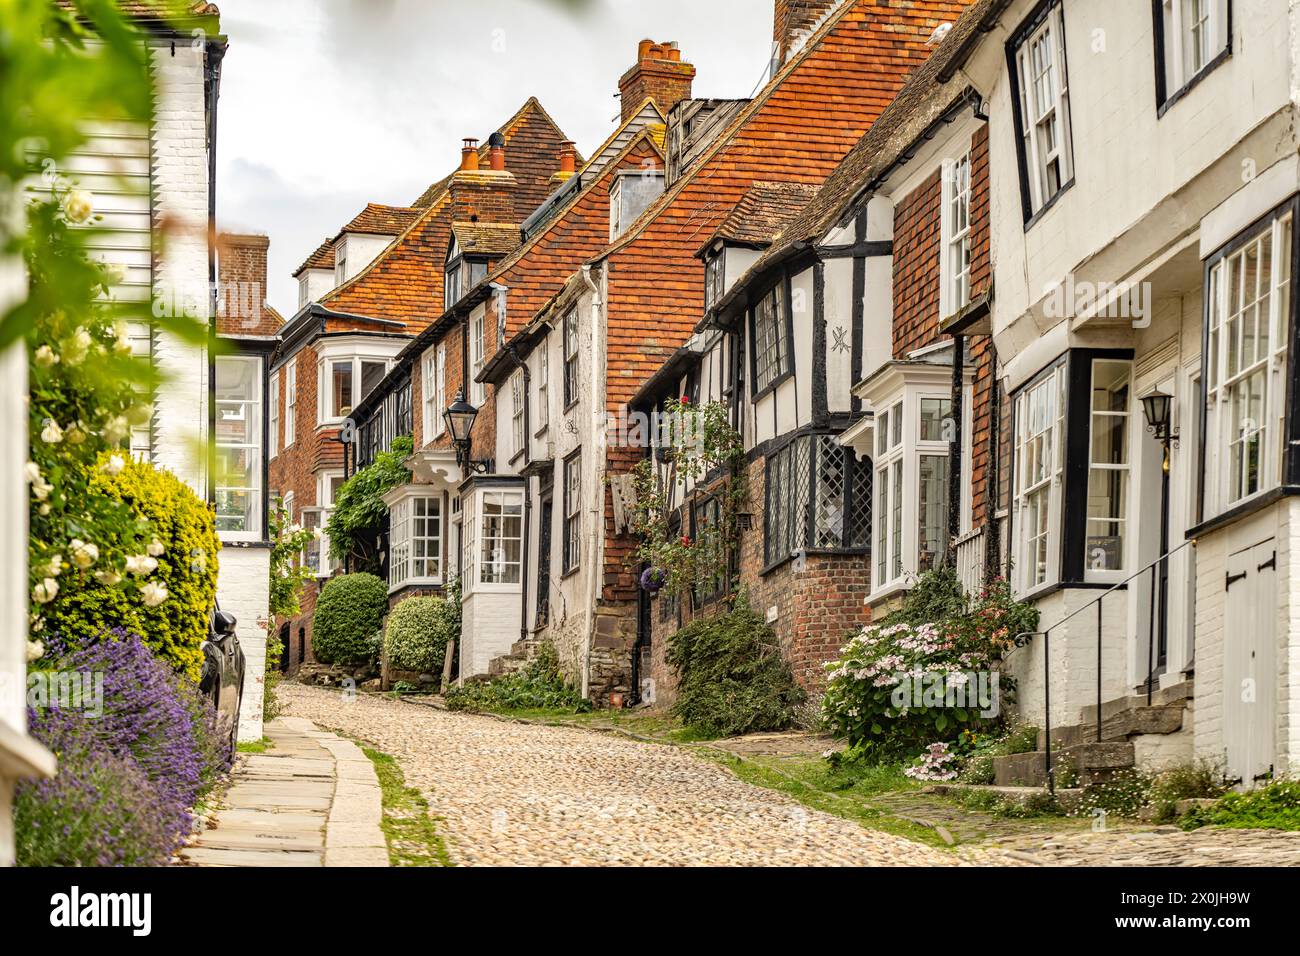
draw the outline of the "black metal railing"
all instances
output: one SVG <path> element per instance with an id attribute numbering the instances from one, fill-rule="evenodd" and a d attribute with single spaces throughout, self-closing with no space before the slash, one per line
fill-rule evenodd
<path id="1" fill-rule="evenodd" d="M 1194 542 L 1189 539 L 1155 559 L 1121 581 L 1108 588 L 1091 601 L 1075 609 L 1043 631 L 1023 632 L 1016 636 L 1016 643 L 1022 647 L 1033 637 L 1043 637 L 1045 768 L 1049 789 L 1054 793 L 1055 785 L 1052 757 L 1052 730 L 1050 714 L 1050 634 L 1092 607 L 1096 612 L 1096 688 L 1095 692 L 1096 722 L 1095 730 L 1097 742 L 1102 741 L 1103 709 L 1103 602 L 1109 596 L 1147 573 L 1151 573 L 1148 631 L 1148 673 L 1146 679 L 1147 704 L 1151 705 L 1157 665 L 1157 636 L 1164 637 L 1164 624 L 1167 614 L 1167 568 L 1169 559 Z M 1157 616 L 1157 591 L 1160 592 L 1159 611 Z"/>

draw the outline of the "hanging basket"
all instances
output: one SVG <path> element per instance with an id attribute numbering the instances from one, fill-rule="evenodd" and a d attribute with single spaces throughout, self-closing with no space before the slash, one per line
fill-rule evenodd
<path id="1" fill-rule="evenodd" d="M 652 594 L 658 593 L 667 582 L 667 574 L 661 569 L 653 567 L 648 567 L 642 573 L 640 579 L 640 585 L 645 592 Z"/>

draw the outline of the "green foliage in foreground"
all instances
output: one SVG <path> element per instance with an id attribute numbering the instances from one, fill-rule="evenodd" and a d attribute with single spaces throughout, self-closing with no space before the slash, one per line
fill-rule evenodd
<path id="1" fill-rule="evenodd" d="M 1184 830 L 1189 830 L 1209 825 L 1233 828 L 1252 828 L 1300 831 L 1300 780 L 1281 780 L 1245 793 L 1232 792 L 1224 795 L 1213 806 L 1193 809 L 1179 821 Z"/>
<path id="2" fill-rule="evenodd" d="M 542 710 L 551 712 L 578 713 L 591 710 L 591 703 L 566 684 L 559 670 L 558 657 L 552 645 L 543 644 L 537 657 L 523 670 L 488 681 L 467 683 L 463 686 L 449 689 L 445 696 L 447 707 L 454 711 L 483 712 L 506 712 L 528 710 Z"/>

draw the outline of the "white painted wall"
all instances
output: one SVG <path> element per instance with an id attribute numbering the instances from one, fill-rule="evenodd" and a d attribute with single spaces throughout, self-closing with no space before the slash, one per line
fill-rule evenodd
<path id="1" fill-rule="evenodd" d="M 222 610 L 234 614 L 237 620 L 237 636 L 246 658 L 246 667 L 239 727 L 239 741 L 256 741 L 262 737 L 262 724 L 269 599 L 270 551 L 264 547 L 246 547 L 226 545 L 219 554 L 218 597 Z"/>
<path id="2" fill-rule="evenodd" d="M 340 285 L 360 273 L 373 262 L 388 246 L 393 240 L 392 236 L 362 233 L 346 233 L 336 245 L 336 262 L 335 285 Z M 339 271 L 338 266 L 341 261 L 346 267 Z"/>

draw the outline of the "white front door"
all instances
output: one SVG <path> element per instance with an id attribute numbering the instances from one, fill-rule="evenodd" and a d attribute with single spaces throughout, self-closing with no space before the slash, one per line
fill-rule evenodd
<path id="1" fill-rule="evenodd" d="M 1276 546 L 1274 538 L 1232 554 L 1227 561 L 1224 654 L 1224 727 L 1228 777 L 1248 788 L 1262 782 L 1274 765 L 1275 696 L 1276 675 L 1274 666 L 1278 609 L 1276 595 Z"/>

